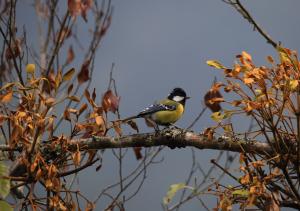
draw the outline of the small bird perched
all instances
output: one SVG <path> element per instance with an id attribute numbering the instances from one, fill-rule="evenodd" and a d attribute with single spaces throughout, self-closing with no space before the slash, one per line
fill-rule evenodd
<path id="1" fill-rule="evenodd" d="M 137 118 L 143 118 L 147 119 L 151 122 L 155 123 L 155 129 L 158 130 L 158 125 L 169 126 L 171 125 L 181 118 L 182 114 L 184 113 L 185 105 L 186 100 L 190 98 L 186 95 L 185 91 L 181 88 L 174 88 L 167 98 L 160 101 L 146 108 L 137 115 L 124 119 L 123 122 L 124 122 Z"/>

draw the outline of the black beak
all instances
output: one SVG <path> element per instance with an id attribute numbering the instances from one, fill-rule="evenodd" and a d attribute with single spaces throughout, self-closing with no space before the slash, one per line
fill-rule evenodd
<path id="1" fill-rule="evenodd" d="M 190 99 L 192 97 L 186 96 L 185 99 Z"/>

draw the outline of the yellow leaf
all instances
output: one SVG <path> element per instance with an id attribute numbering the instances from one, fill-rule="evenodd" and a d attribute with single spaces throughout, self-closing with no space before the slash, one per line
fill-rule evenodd
<path id="1" fill-rule="evenodd" d="M 55 88 L 57 89 L 60 85 L 62 81 L 62 74 L 61 69 L 59 69 L 56 76 L 55 77 Z"/>
<path id="2" fill-rule="evenodd" d="M 74 164 L 77 166 L 81 165 L 80 164 L 81 158 L 81 154 L 79 150 L 77 150 L 72 156 Z"/>
<path id="3" fill-rule="evenodd" d="M 290 57 L 285 49 L 279 46 L 277 49 L 279 54 L 279 56 L 281 63 L 291 63 L 291 61 Z"/>
<path id="4" fill-rule="evenodd" d="M 32 74 L 35 72 L 35 64 L 27 64 L 26 67 L 26 72 Z"/>
<path id="5" fill-rule="evenodd" d="M 288 84 L 289 89 L 292 91 L 296 90 L 298 86 L 299 82 L 298 80 L 290 80 Z"/>
<path id="6" fill-rule="evenodd" d="M 168 191 L 166 195 L 163 199 L 163 203 L 166 205 L 170 203 L 172 199 L 179 190 L 186 188 L 192 189 L 193 191 L 193 188 L 185 185 L 185 183 L 176 183 L 178 184 L 173 184 L 170 186 Z"/>
<path id="7" fill-rule="evenodd" d="M 15 85 L 15 83 L 6 83 L 5 85 L 1 87 L 0 91 L 5 90 L 3 89 L 7 89 Z"/>
<path id="8" fill-rule="evenodd" d="M 218 69 L 225 69 L 227 68 L 222 65 L 222 64 L 215 60 L 209 60 L 205 62 L 210 66 L 214 67 Z"/>
<path id="9" fill-rule="evenodd" d="M 247 51 L 242 51 L 242 56 L 249 61 L 252 61 L 252 59 L 251 55 L 246 52 Z"/>
<path id="10" fill-rule="evenodd" d="M 75 68 L 72 68 L 64 74 L 62 79 L 63 81 L 67 81 L 70 80 L 75 72 Z"/>
<path id="11" fill-rule="evenodd" d="M 68 99 L 69 99 L 76 102 L 80 102 L 80 98 L 76 96 L 69 96 Z"/>

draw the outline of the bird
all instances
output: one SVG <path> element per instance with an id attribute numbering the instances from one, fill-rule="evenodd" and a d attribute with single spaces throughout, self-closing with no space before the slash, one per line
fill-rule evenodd
<path id="1" fill-rule="evenodd" d="M 142 118 L 144 118 L 153 123 L 155 130 L 158 131 L 159 129 L 158 125 L 166 126 L 167 127 L 174 124 L 177 121 L 181 118 L 184 112 L 186 100 L 191 98 L 187 96 L 185 91 L 181 88 L 177 87 L 178 88 L 174 88 L 166 98 L 155 103 L 147 107 L 136 115 L 123 119 L 123 122 L 127 122 L 133 119 Z"/>

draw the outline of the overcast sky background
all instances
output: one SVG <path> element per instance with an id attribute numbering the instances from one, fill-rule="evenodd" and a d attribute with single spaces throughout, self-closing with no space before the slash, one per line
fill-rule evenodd
<path id="1" fill-rule="evenodd" d="M 203 97 L 215 76 L 221 80 L 221 73 L 206 65 L 206 61 L 210 59 L 216 59 L 229 68 L 233 63 L 235 56 L 244 50 L 251 54 L 256 64 L 261 65 L 266 64 L 266 56 L 273 55 L 276 59 L 276 52 L 257 32 L 253 31 L 253 27 L 232 8 L 220 0 L 153 0 L 149 1 L 133 0 L 112 0 L 114 12 L 110 29 L 103 41 L 96 58 L 92 87 L 96 88 L 100 96 L 106 88 L 111 64 L 115 62 L 114 76 L 121 99 L 121 115 L 124 117 L 135 114 L 156 100 L 163 98 L 175 87 L 179 86 L 185 89 L 188 95 L 193 97 L 187 102 L 185 116 L 177 123 L 181 127 L 187 127 L 203 107 Z M 176 150 L 167 149 L 162 152 L 160 158 L 164 158 L 164 163 L 153 166 L 148 170 L 146 182 L 139 194 L 126 205 L 126 210 L 140 210 L 147 211 L 160 210 L 162 199 L 171 184 L 184 181 L 187 176 L 191 162 L 191 152 L 189 148 Z M 281 41 L 284 46 L 299 51 L 300 21 L 300 0 L 253 0 L 251 1 L 242 1 L 254 18 L 271 36 L 276 41 Z M 81 190 L 92 198 L 106 185 L 118 179 L 117 162 L 111 155 L 109 150 L 104 155 L 104 161 L 102 169 L 97 173 L 93 167 L 80 173 Z M 24 1 L 19 13 L 18 19 L 19 23 L 30 23 L 31 27 L 35 27 L 34 14 L 27 13 L 25 8 L 29 1 Z M 197 159 L 204 166 L 209 166 L 209 160 L 215 157 L 217 153 L 209 150 L 197 150 Z M 209 117 L 211 112 L 207 112 L 193 129 L 198 132 L 214 124 Z M 202 210 L 199 202 L 194 200 L 181 210 Z M 124 168 L 132 169 L 137 163 L 133 155 L 129 156 Z M 210 208 L 214 207 L 217 200 L 211 198 L 206 200 Z M 145 127 L 143 121 L 138 121 L 143 132 L 152 130 Z M 240 121 L 234 123 L 247 127 L 246 121 Z M 103 209 L 105 204 L 98 203 L 97 210 Z M 61 1 L 61 8 L 65 7 L 65 1 Z"/>

